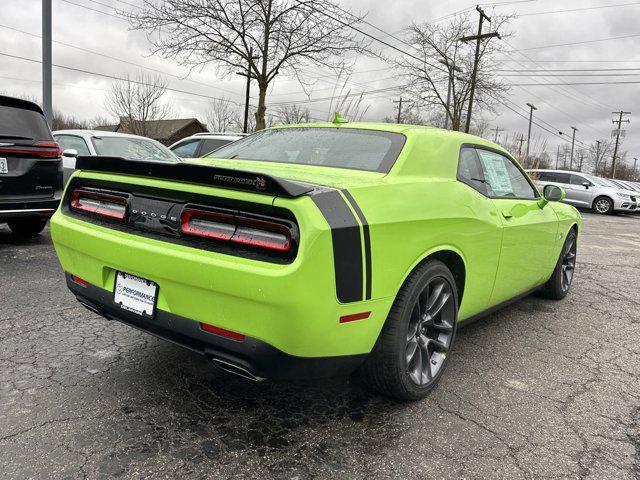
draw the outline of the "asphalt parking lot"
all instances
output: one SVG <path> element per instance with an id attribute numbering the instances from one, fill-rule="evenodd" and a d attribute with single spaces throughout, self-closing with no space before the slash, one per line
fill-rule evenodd
<path id="1" fill-rule="evenodd" d="M 448 371 L 438 388 L 423 402 L 399 405 L 362 389 L 355 380 L 338 379 L 316 384 L 253 384 L 213 369 L 204 358 L 119 324 L 102 319 L 81 307 L 67 291 L 48 233 L 20 245 L 5 227 L 0 227 L 0 476 L 4 479 L 41 478 L 481 478 L 640 478 L 640 216 L 597 217 L 585 212 L 575 280 L 570 297 L 558 303 L 531 296 L 460 331 Z"/>

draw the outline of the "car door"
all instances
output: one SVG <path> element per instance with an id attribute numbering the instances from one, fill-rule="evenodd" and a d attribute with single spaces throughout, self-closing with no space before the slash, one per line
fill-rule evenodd
<path id="1" fill-rule="evenodd" d="M 572 200 L 572 204 L 577 206 L 588 207 L 592 206 L 594 194 L 593 183 L 583 176 L 577 174 L 571 173 L 569 185 L 564 186 L 566 195 Z"/>
<path id="2" fill-rule="evenodd" d="M 547 205 L 543 209 L 539 205 L 540 195 L 528 178 L 515 161 L 500 152 L 477 146 L 476 151 L 478 155 L 483 174 L 488 196 L 495 205 L 501 217 L 503 229 L 499 263 L 490 304 L 496 305 L 528 291 L 544 282 L 552 272 L 556 260 L 553 256 L 558 233 L 558 220 L 553 208 Z"/>

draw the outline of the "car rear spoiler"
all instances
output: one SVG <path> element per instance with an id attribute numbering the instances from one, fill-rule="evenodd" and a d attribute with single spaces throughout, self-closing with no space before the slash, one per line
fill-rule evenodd
<path id="1" fill-rule="evenodd" d="M 119 157 L 99 156 L 78 156 L 75 169 L 91 171 L 148 177 L 234 189 L 263 194 L 275 195 L 292 198 L 296 198 L 312 191 L 315 186 L 260 173 L 230 169 L 198 164 L 182 163 L 155 162 L 138 160 L 128 160 Z"/>

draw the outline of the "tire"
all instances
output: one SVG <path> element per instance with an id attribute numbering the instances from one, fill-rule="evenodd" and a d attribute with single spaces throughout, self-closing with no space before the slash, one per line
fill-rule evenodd
<path id="1" fill-rule="evenodd" d="M 449 359 L 449 354 L 455 338 L 458 312 L 458 297 L 453 276 L 448 268 L 441 261 L 431 260 L 420 266 L 410 274 L 399 291 L 377 341 L 371 353 L 360 370 L 361 377 L 366 384 L 384 395 L 403 401 L 410 401 L 422 399 L 436 386 L 444 371 Z"/>
<path id="2" fill-rule="evenodd" d="M 593 209 L 595 213 L 604 215 L 608 215 L 613 213 L 614 206 L 613 202 L 610 198 L 603 196 L 596 198 L 593 203 Z"/>
<path id="3" fill-rule="evenodd" d="M 540 292 L 543 297 L 551 299 L 558 300 L 565 298 L 570 289 L 575 271 L 575 267 L 577 251 L 577 236 L 573 227 L 568 233 L 555 268 L 550 278 L 542 288 Z"/>
<path id="4" fill-rule="evenodd" d="M 46 225 L 47 219 L 34 218 L 36 219 L 29 218 L 27 219 L 18 219 L 7 222 L 9 227 L 15 235 L 21 238 L 30 238 L 36 236 L 42 232 Z"/>

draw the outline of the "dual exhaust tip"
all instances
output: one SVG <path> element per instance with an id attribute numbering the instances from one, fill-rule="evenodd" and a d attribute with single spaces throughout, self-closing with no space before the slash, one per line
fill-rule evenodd
<path id="1" fill-rule="evenodd" d="M 210 353 L 206 353 L 207 357 L 212 361 L 214 365 L 224 371 L 255 382 L 261 382 L 266 380 L 265 378 L 257 376 L 248 369 L 234 362 L 214 356 Z M 92 304 L 77 296 L 78 301 L 86 308 L 91 311 L 111 321 L 112 317 L 106 314 Z"/>

